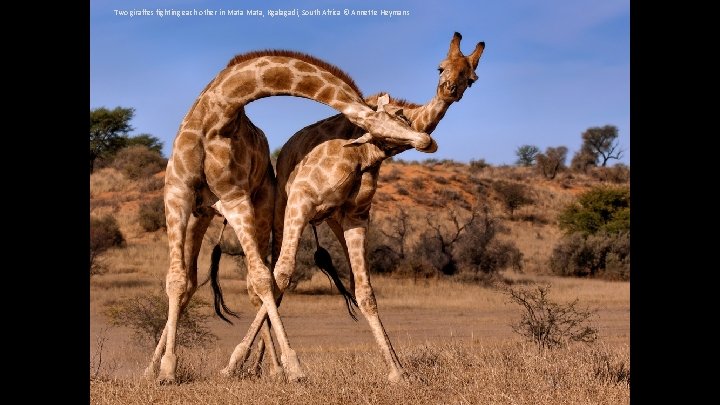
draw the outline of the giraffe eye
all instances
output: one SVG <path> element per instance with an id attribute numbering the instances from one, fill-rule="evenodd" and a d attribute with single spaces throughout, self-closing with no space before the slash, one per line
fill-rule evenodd
<path id="1" fill-rule="evenodd" d="M 442 74 L 444 70 L 442 67 L 440 67 L 438 68 L 439 74 Z"/>
<path id="2" fill-rule="evenodd" d="M 474 79 L 468 79 L 468 87 L 471 87 L 472 85 L 475 81 Z"/>

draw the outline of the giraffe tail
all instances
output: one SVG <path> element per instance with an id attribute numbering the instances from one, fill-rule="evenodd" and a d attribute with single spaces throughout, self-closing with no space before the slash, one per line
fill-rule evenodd
<path id="1" fill-rule="evenodd" d="M 219 268 L 219 264 L 222 253 L 220 245 L 220 240 L 227 221 L 225 219 L 218 242 L 214 247 L 211 254 L 210 275 L 209 279 L 210 279 L 214 297 L 214 308 L 217 315 L 223 320 L 231 324 L 234 324 L 224 316 L 223 311 L 229 315 L 239 318 L 238 314 L 229 309 L 226 305 L 222 294 L 222 290 L 219 284 L 218 278 Z"/>
<path id="2" fill-rule="evenodd" d="M 335 285 L 338 290 L 341 294 L 345 301 L 348 312 L 350 316 L 353 320 L 358 321 L 355 312 L 355 308 L 359 308 L 357 302 L 353 294 L 346 289 L 340 278 L 337 270 L 333 263 L 330 255 L 327 250 L 320 246 L 315 225 L 311 223 L 315 237 L 317 249 L 314 255 L 314 259 L 315 263 L 323 272 Z"/>

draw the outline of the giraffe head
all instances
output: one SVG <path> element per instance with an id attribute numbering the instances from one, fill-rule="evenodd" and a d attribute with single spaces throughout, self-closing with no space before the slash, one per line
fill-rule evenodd
<path id="1" fill-rule="evenodd" d="M 476 46 L 475 50 L 468 56 L 463 55 L 460 49 L 460 42 L 462 38 L 461 33 L 455 32 L 450 44 L 449 50 L 446 58 L 440 63 L 438 68 L 440 76 L 437 91 L 438 96 L 445 101 L 451 103 L 461 99 L 465 90 L 473 84 L 478 78 L 475 71 L 485 47 L 485 42 L 479 42 Z"/>
<path id="2" fill-rule="evenodd" d="M 385 107 L 389 102 L 389 95 L 385 94 L 377 98 L 377 111 L 369 132 L 356 139 L 350 140 L 345 146 L 361 144 L 371 142 L 377 144 L 383 149 L 388 150 L 400 148 L 405 148 L 409 146 L 419 151 L 427 153 L 432 153 L 436 151 L 438 146 L 434 139 L 425 133 L 416 131 L 410 127 L 411 123 L 403 114 L 403 110 L 399 109 L 392 113 L 386 112 Z"/>

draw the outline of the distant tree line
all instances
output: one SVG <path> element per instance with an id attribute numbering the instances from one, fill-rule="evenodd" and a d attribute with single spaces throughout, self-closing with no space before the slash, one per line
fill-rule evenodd
<path id="1" fill-rule="evenodd" d="M 623 156 L 623 152 L 618 143 L 618 128 L 613 125 L 607 125 L 600 127 L 590 127 L 581 134 L 583 142 L 580 149 L 572 158 L 570 168 L 574 171 L 586 173 L 590 167 L 606 167 L 609 159 L 619 159 Z M 566 162 L 568 149 L 564 146 L 550 147 L 546 148 L 545 152 L 541 152 L 538 146 L 526 144 L 518 147 L 515 152 L 517 157 L 516 165 L 529 167 L 534 165 L 538 173 L 549 179 L 554 179 L 559 171 L 567 169 Z"/>

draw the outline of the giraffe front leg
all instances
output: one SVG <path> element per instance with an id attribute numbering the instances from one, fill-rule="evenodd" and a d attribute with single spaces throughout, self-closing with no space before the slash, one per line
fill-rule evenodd
<path id="1" fill-rule="evenodd" d="M 268 164 L 265 177 L 257 192 L 253 195 L 253 205 L 255 209 L 257 221 L 256 220 L 258 249 L 266 260 L 271 252 L 271 233 L 273 225 L 276 194 L 276 181 L 272 165 Z M 250 366 L 252 370 L 259 370 L 266 351 L 268 351 L 270 364 L 270 375 L 283 374 L 282 368 L 277 356 L 270 331 L 268 320 L 262 324 L 260 332 L 262 338 L 258 343 L 258 354 L 254 365 Z M 251 285 L 248 285 L 248 294 L 254 307 L 258 310 L 262 304 L 261 300 L 252 290 Z M 279 307 L 282 296 L 276 298 L 276 305 Z"/>
<path id="2" fill-rule="evenodd" d="M 254 209 L 245 194 L 236 199 L 224 202 L 216 205 L 236 231 L 239 240 L 246 255 L 246 261 L 248 265 L 248 274 L 255 292 L 259 296 L 263 303 L 261 310 L 265 309 L 275 332 L 282 353 L 281 360 L 287 376 L 292 381 L 300 380 L 305 378 L 294 350 L 291 349 L 283 324 L 280 318 L 275 300 L 275 285 L 272 273 L 265 265 L 259 253 L 255 235 L 255 220 Z M 257 316 L 253 322 L 250 330 L 241 343 L 249 348 L 262 324 L 265 314 Z M 225 369 L 221 372 L 226 375 L 232 373 L 234 369 Z M 235 361 L 231 357 L 231 362 Z"/>
<path id="3" fill-rule="evenodd" d="M 366 261 L 365 252 L 367 220 L 345 220 L 343 226 L 345 230 L 344 234 L 348 249 L 353 274 L 355 281 L 355 295 L 360 309 L 370 326 L 376 341 L 390 370 L 388 378 L 391 382 L 397 382 L 408 379 L 401 365 L 379 316 L 376 299 L 370 281 Z"/>
<path id="4" fill-rule="evenodd" d="M 253 305 L 259 312 L 262 311 L 262 317 L 263 323 L 259 326 L 262 338 L 258 343 L 258 354 L 257 359 L 250 369 L 257 370 L 264 356 L 264 351 L 269 350 L 271 366 L 270 376 L 273 376 L 284 373 L 282 367 L 278 360 L 270 332 L 267 322 L 266 312 L 262 306 L 262 302 L 256 294 L 248 277 L 248 294 Z M 238 367 L 238 364 L 242 365 L 249 356 L 251 346 L 257 334 L 256 325 L 254 321 L 247 334 L 235 348 L 230 358 L 228 365 L 221 371 L 221 375 L 228 377 L 233 376 Z"/>

